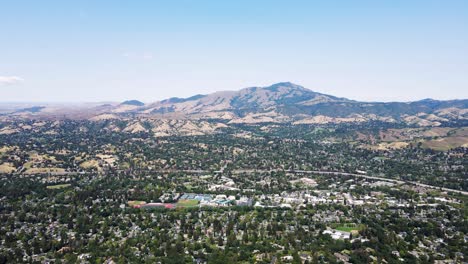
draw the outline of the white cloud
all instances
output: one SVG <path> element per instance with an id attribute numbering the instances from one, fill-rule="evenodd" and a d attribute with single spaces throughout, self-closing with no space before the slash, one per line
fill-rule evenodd
<path id="1" fill-rule="evenodd" d="M 21 78 L 16 76 L 0 76 L 0 86 L 7 85 L 11 85 L 20 83 L 24 81 L 25 80 Z"/>

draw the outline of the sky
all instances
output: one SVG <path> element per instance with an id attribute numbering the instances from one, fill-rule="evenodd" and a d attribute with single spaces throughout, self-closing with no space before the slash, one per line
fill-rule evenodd
<path id="1" fill-rule="evenodd" d="M 98 102 L 134 99 L 150 102 L 172 97 L 185 97 L 225 90 L 234 90 L 254 86 L 266 86 L 279 82 L 289 81 L 318 92 L 365 101 L 409 101 L 427 98 L 442 99 L 468 98 L 468 1 L 443 0 L 383 0 L 379 1 L 319 0 L 237 0 L 233 1 L 181 0 L 160 1 L 156 0 L 44 1 L 0 0 L 0 102 Z"/>

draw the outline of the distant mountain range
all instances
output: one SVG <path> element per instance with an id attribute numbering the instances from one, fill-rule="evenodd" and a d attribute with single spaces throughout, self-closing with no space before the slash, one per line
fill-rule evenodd
<path id="1" fill-rule="evenodd" d="M 8 109 L 0 108 L 1 118 L 43 118 L 52 119 L 56 118 L 87 119 L 97 121 L 102 120 L 135 118 L 191 120 L 223 120 L 227 123 L 277 123 L 310 124 L 356 122 L 364 122 L 374 120 L 389 122 L 403 122 L 409 124 L 421 126 L 438 126 L 445 122 L 454 122 L 468 120 L 468 99 L 443 101 L 428 99 L 412 102 L 361 102 L 320 93 L 312 91 L 301 86 L 288 82 L 283 82 L 266 87 L 255 87 L 245 88 L 238 91 L 225 91 L 204 95 L 197 95 L 187 98 L 172 98 L 157 102 L 146 104 L 136 100 L 131 100 L 120 103 L 76 105 L 72 106 L 36 105 L 22 108 Z"/>

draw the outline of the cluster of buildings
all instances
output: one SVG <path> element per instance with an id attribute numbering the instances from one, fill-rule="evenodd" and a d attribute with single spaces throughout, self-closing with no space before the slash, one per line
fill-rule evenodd
<path id="1" fill-rule="evenodd" d="M 182 208 L 193 207 L 201 207 L 205 206 L 212 207 L 226 207 L 235 205 L 238 206 L 253 206 L 253 199 L 246 196 L 242 196 L 238 197 L 231 195 L 230 196 L 222 194 L 208 194 L 186 193 L 173 195 L 167 194 L 162 194 L 162 201 L 168 197 L 175 198 L 173 203 L 156 202 L 147 203 L 143 201 L 129 201 L 129 205 L 134 208 L 141 208 L 145 209 L 158 208 L 174 209 L 178 207 L 184 207 Z"/>
<path id="2" fill-rule="evenodd" d="M 224 190 L 231 191 L 239 191 L 239 188 L 237 188 L 235 183 L 232 179 L 225 176 L 222 176 L 218 182 L 219 183 L 213 184 L 209 187 L 210 192 L 211 191 L 220 191 Z"/>
<path id="3" fill-rule="evenodd" d="M 353 206 L 372 205 L 376 205 L 385 204 L 391 207 L 409 207 L 413 205 L 408 201 L 403 199 L 398 199 L 378 191 L 372 191 L 366 194 L 361 195 L 345 191 L 329 190 L 300 190 L 302 191 L 287 192 L 283 192 L 279 194 L 264 194 L 255 196 L 255 207 L 264 208 L 271 208 L 275 207 L 284 208 L 300 208 L 308 205 L 331 204 L 337 204 Z M 455 199 L 448 199 L 441 197 L 436 197 L 431 200 L 422 198 L 416 206 L 421 207 L 435 207 L 440 204 L 449 203 L 460 203 Z"/>

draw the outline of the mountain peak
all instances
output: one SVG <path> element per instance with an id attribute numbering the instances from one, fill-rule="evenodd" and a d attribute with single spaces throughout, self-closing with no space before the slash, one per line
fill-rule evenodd
<path id="1" fill-rule="evenodd" d="M 426 98 L 418 101 L 421 102 L 433 102 L 437 100 L 430 98 Z"/>
<path id="2" fill-rule="evenodd" d="M 143 106 L 144 104 L 143 102 L 136 100 L 128 100 L 123 102 L 122 101 L 121 105 L 126 105 L 139 106 Z"/>
<path id="3" fill-rule="evenodd" d="M 284 86 L 295 87 L 299 86 L 302 87 L 302 86 L 286 81 L 288 82 L 279 82 L 272 85 L 270 86 Z"/>
<path id="4" fill-rule="evenodd" d="M 267 87 L 264 87 L 264 89 L 272 91 L 278 91 L 280 87 L 281 88 L 284 87 L 284 88 L 288 88 L 288 90 L 300 90 L 304 91 L 305 90 L 310 91 L 302 86 L 289 82 L 280 82 L 278 83 L 277 83 Z"/>

